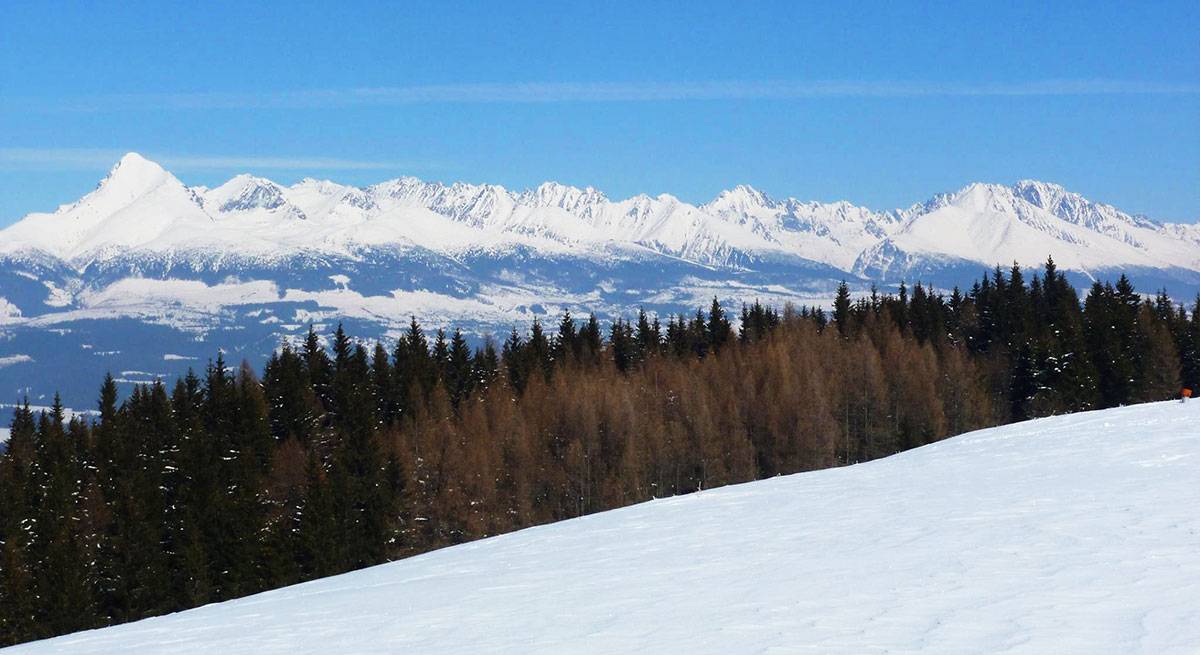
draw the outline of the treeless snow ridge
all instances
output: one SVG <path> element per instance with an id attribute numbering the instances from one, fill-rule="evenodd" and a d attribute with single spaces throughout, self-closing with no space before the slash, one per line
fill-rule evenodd
<path id="1" fill-rule="evenodd" d="M 438 551 L 419 557 L 168 616 L 17 647 L 23 653 L 625 653 L 879 653 L 883 652 L 1200 653 L 1200 402 L 1152 404 L 1038 420 L 972 433 L 872 463 L 783 477 L 656 501 Z"/>

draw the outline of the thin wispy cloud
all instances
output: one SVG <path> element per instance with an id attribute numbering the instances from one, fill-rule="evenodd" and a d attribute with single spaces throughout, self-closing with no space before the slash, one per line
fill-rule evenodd
<path id="1" fill-rule="evenodd" d="M 174 156 L 168 155 L 161 158 L 165 165 L 185 169 L 216 169 L 239 168 L 275 170 L 378 170 L 419 168 L 426 169 L 433 167 L 426 163 L 387 161 L 353 160 L 315 157 L 258 157 L 202 156 Z"/>
<path id="2" fill-rule="evenodd" d="M 1094 95 L 1200 95 L 1200 84 L 1151 82 L 1124 80 L 1064 80 L 1011 82 L 812 81 L 594 82 L 479 83 L 331 89 L 246 93 L 161 93 L 96 95 L 63 100 L 11 99 L 0 103 L 28 110 L 57 111 L 94 111 L 144 109 L 169 110 L 214 109 L 327 108 L 362 106 L 395 106 L 425 104 L 647 102 L 710 100 L 858 98 L 986 97 L 1083 96 Z"/>
<path id="3" fill-rule="evenodd" d="M 147 157 L 172 170 L 226 170 L 231 169 L 258 170 L 406 170 L 438 168 L 427 163 L 387 161 L 357 160 L 316 157 L 201 156 L 146 153 Z M 0 170 L 94 170 L 112 166 L 126 151 L 117 149 L 24 148 L 0 148 Z"/>

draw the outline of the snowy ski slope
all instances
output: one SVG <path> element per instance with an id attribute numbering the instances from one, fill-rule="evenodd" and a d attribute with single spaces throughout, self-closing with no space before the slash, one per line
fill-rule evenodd
<path id="1" fill-rule="evenodd" d="M 801 474 L 662 500 L 434 552 L 424 556 L 173 615 L 17 647 L 13 653 L 627 653 L 880 653 L 885 652 L 1200 653 L 1200 402 L 1171 402 L 1056 417 L 972 433 L 875 462 L 846 468 Z"/>

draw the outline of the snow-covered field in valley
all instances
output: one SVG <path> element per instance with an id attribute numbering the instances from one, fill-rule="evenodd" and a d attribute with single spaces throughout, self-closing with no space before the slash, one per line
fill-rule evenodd
<path id="1" fill-rule="evenodd" d="M 876 462 L 711 490 L 527 530 L 373 568 L 169 616 L 17 647 L 22 653 L 582 653 L 879 653 L 883 652 L 1198 653 L 1200 644 L 1200 402 L 1171 402 L 1051 418 L 972 433 Z"/>

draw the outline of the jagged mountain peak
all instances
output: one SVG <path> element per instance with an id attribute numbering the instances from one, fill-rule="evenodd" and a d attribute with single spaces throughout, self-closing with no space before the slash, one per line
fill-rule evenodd
<path id="1" fill-rule="evenodd" d="M 702 207 L 707 210 L 719 213 L 734 212 L 744 212 L 762 208 L 772 208 L 777 204 L 765 193 L 747 184 L 740 184 L 730 189 L 721 191 L 713 200 Z"/>
<path id="2" fill-rule="evenodd" d="M 234 188 L 263 187 L 267 187 L 280 188 L 278 184 L 271 180 L 247 173 L 241 173 L 232 178 L 219 188 L 225 187 Z"/>
<path id="3" fill-rule="evenodd" d="M 165 202 L 169 205 L 177 204 L 190 205 L 198 209 L 201 201 L 196 192 L 186 186 L 160 165 L 134 152 L 129 152 L 114 165 L 93 191 L 73 203 L 59 207 L 55 214 L 67 218 L 73 223 L 95 224 L 140 204 L 159 205 Z"/>
<path id="4" fill-rule="evenodd" d="M 594 205 L 608 202 L 608 198 L 601 192 L 590 186 L 581 188 L 552 181 L 546 181 L 535 188 L 526 191 L 518 196 L 518 201 L 539 206 L 554 206 L 573 212 L 580 210 L 589 205 Z"/>
<path id="5" fill-rule="evenodd" d="M 1013 204 L 1016 198 L 1012 188 L 1002 184 L 979 182 L 973 182 L 951 196 L 950 202 L 962 206 L 968 205 L 978 210 L 1007 211 Z"/>
<path id="6" fill-rule="evenodd" d="M 208 192 L 205 196 L 210 206 L 215 206 L 220 212 L 234 212 L 258 209 L 273 210 L 281 207 L 286 204 L 282 187 L 270 180 L 248 174 L 239 174 L 224 184 Z"/>
<path id="7" fill-rule="evenodd" d="M 1059 185 L 1031 180 L 1020 180 L 1013 187 L 1014 193 L 1019 197 L 1047 211 L 1064 220 L 1093 229 L 1106 230 L 1118 229 L 1123 225 L 1156 229 L 1163 225 L 1141 214 L 1127 214 L 1108 204 L 1092 201 L 1077 193 L 1070 191 Z"/>
<path id="8" fill-rule="evenodd" d="M 917 203 L 905 210 L 901 210 L 897 213 L 903 220 L 908 221 L 916 217 L 935 212 L 946 207 L 953 206 L 973 212 L 1009 214 L 1018 198 L 1015 187 L 997 183 L 985 182 L 971 182 L 956 190 L 937 193 L 924 202 Z"/>
<path id="9" fill-rule="evenodd" d="M 982 182 L 973 182 L 956 191 L 937 194 L 925 203 L 914 205 L 908 212 L 928 212 L 951 204 L 963 207 L 972 206 L 980 210 L 1028 212 L 1031 207 L 1045 211 L 1062 220 L 1096 229 L 1106 222 L 1113 222 L 1154 229 L 1163 225 L 1141 215 L 1131 215 L 1107 204 L 1093 201 L 1058 184 L 1031 179 L 1022 179 L 1011 185 Z"/>
<path id="10" fill-rule="evenodd" d="M 62 206 L 52 214 L 32 214 L 0 233 L 0 251 L 38 251 L 68 260 L 85 253 L 103 253 L 116 258 L 127 250 L 153 243 L 168 233 L 178 239 L 188 238 L 188 231 L 174 228 L 209 224 L 213 220 L 203 207 L 203 200 L 195 190 L 187 187 L 157 163 L 131 152 L 122 157 L 95 189 L 74 203 Z"/>
<path id="11" fill-rule="evenodd" d="M 1015 195 L 1038 207 L 1051 211 L 1064 204 L 1079 206 L 1094 205 L 1079 194 L 1069 191 L 1061 185 L 1023 178 L 1010 187 Z"/>
<path id="12" fill-rule="evenodd" d="M 437 185 L 433 184 L 412 176 L 404 176 L 373 184 L 364 188 L 365 192 L 374 197 L 396 199 L 408 197 L 420 193 L 430 193 Z"/>
<path id="13" fill-rule="evenodd" d="M 160 165 L 134 152 L 128 152 L 112 168 L 105 178 L 100 181 L 95 191 L 89 196 L 104 196 L 108 203 L 127 203 L 133 201 L 165 183 L 173 182 L 182 186 L 175 178 Z"/>
<path id="14" fill-rule="evenodd" d="M 1060 195 L 1070 193 L 1061 185 L 1055 183 L 1047 182 L 1031 179 L 1020 179 L 1012 187 L 1018 194 L 1023 195 L 1030 193 L 1035 193 L 1043 196 Z"/>
<path id="15" fill-rule="evenodd" d="M 1052 255 L 1061 268 L 1084 272 L 1111 267 L 1131 267 L 1160 270 L 1176 268 L 1200 271 L 1200 251 L 1186 237 L 1187 231 L 1124 213 L 1110 205 L 1091 201 L 1058 185 L 1026 178 L 1011 185 L 975 182 L 951 193 L 938 194 L 927 202 L 900 213 L 904 226 L 863 252 L 853 269 L 862 276 L 887 278 L 971 261 L 988 265 L 1018 262 L 1025 266 L 1036 266 Z"/>

